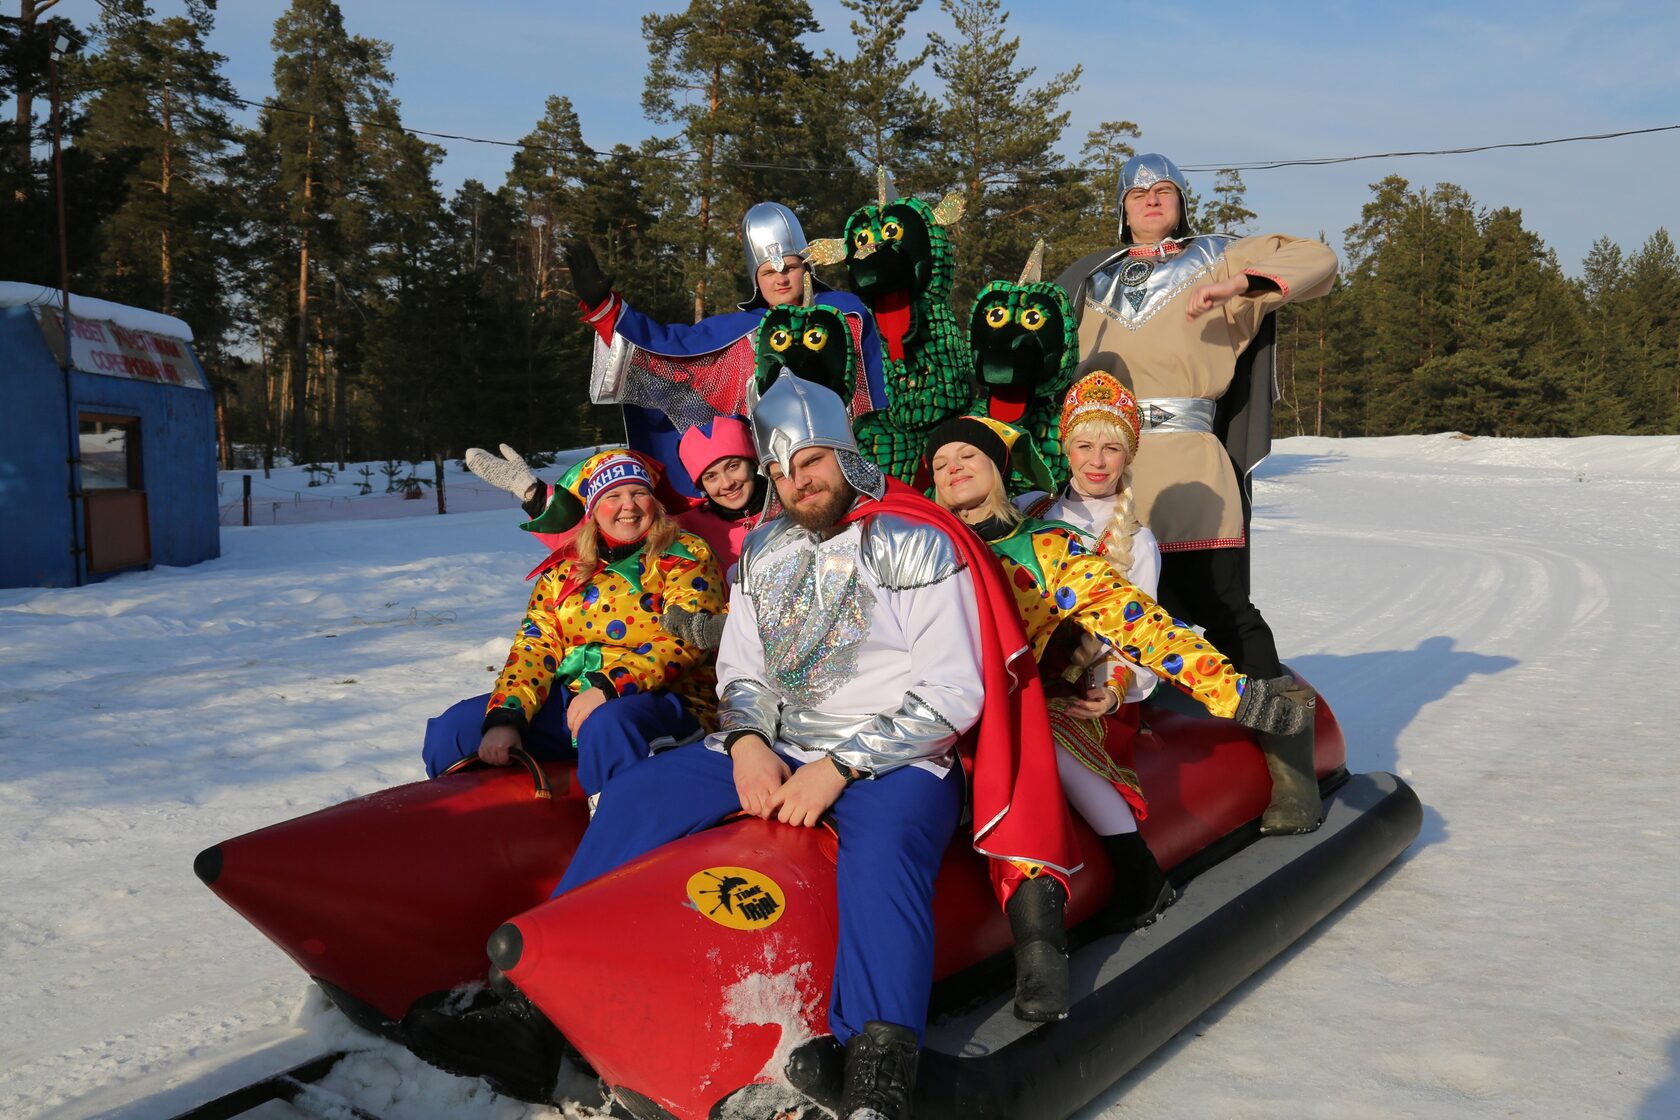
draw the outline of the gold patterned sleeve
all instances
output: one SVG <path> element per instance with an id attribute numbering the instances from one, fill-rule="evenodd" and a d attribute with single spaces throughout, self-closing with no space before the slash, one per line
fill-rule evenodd
<path id="1" fill-rule="evenodd" d="M 1228 718 L 1234 714 L 1240 697 L 1240 676 L 1227 658 L 1192 629 L 1177 622 L 1150 597 L 1123 578 L 1106 560 L 1089 552 L 1072 534 L 1058 528 L 1034 533 L 1034 547 L 1058 613 L 1109 644 L 1120 657 L 1156 673 L 1163 680 L 1194 698 L 1213 715 Z"/>
<path id="2" fill-rule="evenodd" d="M 521 713 L 527 721 L 533 719 L 547 699 L 564 654 L 564 644 L 558 629 L 553 604 L 555 595 L 560 585 L 558 574 L 567 567 L 563 564 L 544 573 L 537 581 L 506 662 L 492 689 L 488 709 L 506 708 Z"/>
<path id="3" fill-rule="evenodd" d="M 724 594 L 727 590 L 714 554 L 704 540 L 696 535 L 684 532 L 679 536 L 677 544 L 660 558 L 660 586 L 664 608 L 677 608 L 696 613 L 717 613 L 725 609 Z"/>
<path id="4" fill-rule="evenodd" d="M 717 613 L 724 609 L 720 577 L 708 551 L 701 546 L 692 550 L 672 548 L 655 561 L 657 573 L 645 575 L 647 591 L 659 590 L 660 603 L 627 597 L 610 605 L 612 621 L 607 622 L 607 636 L 614 643 L 601 647 L 602 670 L 620 695 L 665 689 L 707 657 L 707 651 L 674 636 L 661 625 L 659 610 L 672 605 L 696 612 Z"/>

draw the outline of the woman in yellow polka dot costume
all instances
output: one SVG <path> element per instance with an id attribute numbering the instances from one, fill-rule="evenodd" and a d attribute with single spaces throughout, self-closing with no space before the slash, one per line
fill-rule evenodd
<path id="1" fill-rule="evenodd" d="M 654 495 L 659 465 L 636 452 L 617 449 L 597 453 L 570 470 L 558 484 L 576 500 L 583 519 L 576 530 L 538 570 L 526 615 L 491 694 L 459 703 L 428 724 L 424 754 L 429 775 L 440 774 L 476 758 L 495 766 L 507 763 L 511 747 L 522 746 L 538 759 L 578 759 L 578 783 L 593 799 L 613 774 L 664 745 L 687 741 L 713 725 L 716 683 L 704 651 L 660 626 L 666 607 L 712 613 L 723 610 L 722 581 L 708 548 L 700 538 L 679 530 Z"/>
<path id="2" fill-rule="evenodd" d="M 1309 714 L 1299 703 L 1252 686 L 1203 636 L 1173 618 L 1084 544 L 1072 526 L 1022 517 L 1008 498 L 1004 481 L 1012 470 L 1049 480 L 1030 444 L 1011 426 L 984 416 L 951 419 L 935 430 L 926 447 L 937 499 L 987 542 L 1002 564 L 1051 699 L 1050 731 L 1057 748 L 1058 769 L 1071 803 L 1097 832 L 1116 867 L 1116 890 L 1102 918 L 1110 928 L 1131 929 L 1151 922 L 1173 899 L 1172 890 L 1136 830 L 1135 817 L 1146 810 L 1135 772 L 1119 763 L 1105 746 L 1108 736 L 1103 717 L 1119 711 L 1130 676 L 1118 659 L 1096 688 L 1069 694 L 1061 671 L 1073 659 L 1081 634 L 1088 633 L 1105 642 L 1120 659 L 1150 669 L 1214 714 L 1265 730 L 1299 725 Z M 1025 1018 L 1060 1018 L 1066 1011 L 1065 933 L 1060 924 L 1066 889 L 1051 876 L 1040 876 L 1015 891 L 1008 907 L 1017 938 L 1017 1013 Z M 1050 954 L 1032 954 L 1029 936 L 1050 945 Z"/>

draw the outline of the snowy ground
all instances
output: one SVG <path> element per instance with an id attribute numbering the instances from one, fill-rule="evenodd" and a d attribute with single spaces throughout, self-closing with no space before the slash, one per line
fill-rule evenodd
<path id="1" fill-rule="evenodd" d="M 1367 440 L 1288 439 L 1260 472 L 1255 586 L 1285 654 L 1331 699 L 1348 735 L 1351 767 L 1402 773 L 1428 805 L 1422 837 L 1401 862 L 1089 1109 L 1090 1117 L 1680 1117 L 1680 869 L 1676 863 L 1679 702 L 1673 658 L 1680 621 L 1680 437 L 1505 442 L 1436 436 Z M 165 1117 L 348 1039 L 370 1048 L 326 1087 L 385 1117 L 504 1120 L 542 1115 L 353 1033 L 284 957 L 201 886 L 189 870 L 195 852 L 229 836 L 421 775 L 417 746 L 425 717 L 489 683 L 525 600 L 521 578 L 537 558 L 506 503 L 480 512 L 223 528 L 223 558 L 191 569 L 161 569 L 75 590 L 0 591 L 0 953 L 0 1117 Z M 451 498 L 472 482 L 449 465 Z M 277 471 L 278 484 L 320 497 Z"/>

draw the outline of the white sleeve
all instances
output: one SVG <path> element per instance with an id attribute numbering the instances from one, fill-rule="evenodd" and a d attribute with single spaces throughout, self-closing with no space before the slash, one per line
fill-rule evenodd
<path id="1" fill-rule="evenodd" d="M 896 593 L 901 604 L 909 603 L 902 617 L 917 681 L 911 688 L 944 717 L 959 736 L 977 723 L 983 706 L 982 664 L 976 595 L 971 573 L 965 568 L 939 583 Z"/>
<path id="2" fill-rule="evenodd" d="M 1157 599 L 1162 564 L 1158 541 L 1150 529 L 1140 526 L 1132 538 L 1132 563 L 1128 572 L 1128 580 L 1152 599 Z M 1128 664 L 1133 679 L 1124 699 L 1127 704 L 1139 702 L 1152 693 L 1159 679 L 1153 672 L 1136 665 Z"/>
<path id="3" fill-rule="evenodd" d="M 957 739 L 977 722 L 982 708 L 983 693 L 978 616 L 972 579 L 966 568 L 937 583 L 883 594 L 889 597 L 909 654 L 911 674 L 901 704 L 877 716 L 867 727 L 830 752 L 842 762 L 877 776 L 909 764 L 947 758 Z"/>
<path id="4" fill-rule="evenodd" d="M 774 742 L 779 725 L 781 697 L 768 682 L 755 608 L 751 597 L 737 583 L 733 588 L 716 662 L 719 732 L 707 738 L 707 746 L 720 750 L 729 733 L 744 730 L 757 731 L 769 742 Z"/>
<path id="5" fill-rule="evenodd" d="M 1024 512 L 1036 502 L 1049 496 L 1046 491 L 1032 490 L 1013 498 L 1013 503 L 1017 509 Z"/>

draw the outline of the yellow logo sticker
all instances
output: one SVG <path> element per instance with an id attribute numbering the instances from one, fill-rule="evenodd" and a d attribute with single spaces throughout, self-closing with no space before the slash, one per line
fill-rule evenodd
<path id="1" fill-rule="evenodd" d="M 741 867 L 722 866 L 705 869 L 690 877 L 686 886 L 688 897 L 699 912 L 718 924 L 737 930 L 760 930 L 774 924 L 786 910 L 786 899 L 781 887 L 765 874 Z"/>

